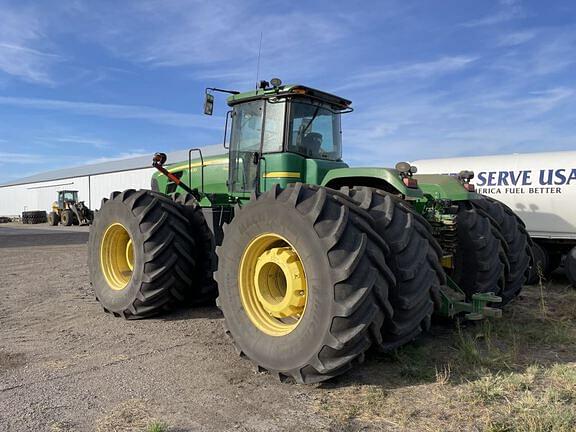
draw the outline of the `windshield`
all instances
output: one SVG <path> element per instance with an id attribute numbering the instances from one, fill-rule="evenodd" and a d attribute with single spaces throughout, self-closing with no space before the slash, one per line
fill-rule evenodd
<path id="1" fill-rule="evenodd" d="M 341 160 L 341 139 L 340 114 L 330 110 L 328 106 L 323 104 L 310 101 L 296 101 L 292 102 L 289 126 L 290 135 L 287 147 L 288 151 L 301 154 L 311 158 L 334 160 Z"/>

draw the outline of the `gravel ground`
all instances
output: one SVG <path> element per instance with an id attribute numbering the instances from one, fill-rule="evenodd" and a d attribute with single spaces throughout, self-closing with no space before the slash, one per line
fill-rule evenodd
<path id="1" fill-rule="evenodd" d="M 215 307 L 181 311 L 159 319 L 124 321 L 104 313 L 91 292 L 86 263 L 87 230 L 80 227 L 61 228 L 4 226 L 0 228 L 0 415 L 0 430 L 12 431 L 105 430 L 144 430 L 147 423 L 155 419 L 166 422 L 173 431 L 219 431 L 228 430 L 271 431 L 288 429 L 323 430 L 332 428 L 330 419 L 315 414 L 310 401 L 316 388 L 277 383 L 270 375 L 255 372 L 248 362 L 239 358 L 223 334 L 221 314 Z"/>
<path id="2" fill-rule="evenodd" d="M 103 313 L 90 288 L 86 263 L 88 229 L 84 227 L 56 227 L 3 224 L 0 228 L 0 391 L 0 431 L 144 431 L 153 420 L 165 422 L 171 431 L 271 431 L 290 430 L 319 431 L 394 430 L 386 420 L 363 422 L 353 415 L 337 416 L 326 407 L 326 394 L 335 394 L 337 398 L 354 393 L 358 382 L 370 382 L 380 376 L 388 366 L 373 360 L 342 379 L 323 385 L 307 386 L 279 383 L 270 375 L 256 372 L 248 361 L 239 358 L 223 333 L 221 314 L 215 307 L 180 311 L 161 318 L 137 321 L 125 321 Z"/>

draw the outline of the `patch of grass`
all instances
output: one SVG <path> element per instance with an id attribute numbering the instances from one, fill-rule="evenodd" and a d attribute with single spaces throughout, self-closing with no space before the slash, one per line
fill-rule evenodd
<path id="1" fill-rule="evenodd" d="M 377 428 L 382 426 L 405 430 L 456 432 L 467 430 L 501 432 L 576 432 L 576 290 L 555 286 L 536 287 L 526 287 L 520 298 L 507 306 L 502 319 L 467 324 L 454 330 L 442 325 L 432 327 L 433 334 L 377 360 L 368 360 L 363 373 L 350 380 L 350 384 L 332 388 L 319 407 L 325 414 L 346 420 L 354 416 L 354 421 L 365 422 Z"/>
<path id="2" fill-rule="evenodd" d="M 154 421 L 150 423 L 149 423 L 146 429 L 146 432 L 166 432 L 168 431 L 168 427 L 165 422 Z"/>

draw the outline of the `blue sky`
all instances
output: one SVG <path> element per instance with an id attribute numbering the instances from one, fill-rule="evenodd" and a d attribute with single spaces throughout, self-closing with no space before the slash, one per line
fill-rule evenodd
<path id="1" fill-rule="evenodd" d="M 351 99 L 356 110 L 344 117 L 345 160 L 354 165 L 392 165 L 397 161 L 433 157 L 576 149 L 576 4 L 572 1 L 469 0 L 439 1 L 240 1 L 146 0 L 123 1 L 55 0 L 0 0 L 0 182 L 50 169 L 222 142 L 224 99 L 217 99 L 216 115 L 211 118 L 201 115 L 204 87 L 215 86 L 245 90 L 255 86 L 259 35 L 263 33 L 260 78 L 279 77 L 285 82 L 307 84 Z"/>

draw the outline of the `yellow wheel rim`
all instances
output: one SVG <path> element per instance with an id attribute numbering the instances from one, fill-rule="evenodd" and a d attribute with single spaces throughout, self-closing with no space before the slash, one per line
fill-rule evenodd
<path id="1" fill-rule="evenodd" d="M 100 259 L 102 272 L 110 288 L 117 291 L 124 289 L 130 281 L 134 267 L 134 250 L 132 240 L 127 230 L 122 224 L 114 223 L 107 228 L 103 237 L 100 250 Z"/>
<path id="2" fill-rule="evenodd" d="M 272 336 L 283 336 L 293 331 L 300 322 L 304 314 L 307 301 L 307 281 L 302 262 L 295 248 L 282 236 L 275 234 L 262 234 L 251 241 L 242 256 L 239 271 L 239 281 L 241 301 L 245 311 L 252 323 L 261 331 Z"/>

